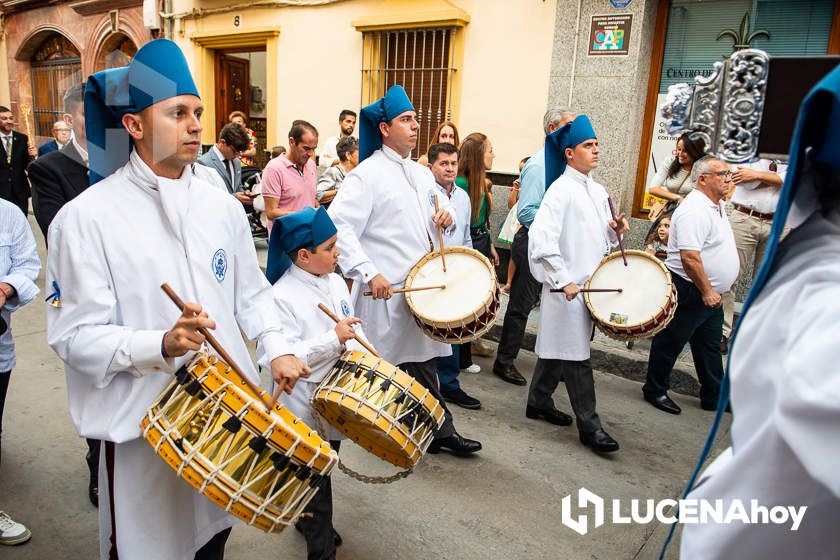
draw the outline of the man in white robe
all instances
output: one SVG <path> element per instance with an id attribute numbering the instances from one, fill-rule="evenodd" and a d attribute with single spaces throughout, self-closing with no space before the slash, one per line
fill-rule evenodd
<path id="1" fill-rule="evenodd" d="M 560 426 L 570 424 L 555 407 L 552 396 L 560 380 L 564 380 L 575 416 L 581 442 L 595 451 L 610 452 L 618 450 L 619 444 L 604 431 L 597 413 L 593 373 L 589 358 L 593 323 L 579 290 L 602 260 L 617 243 L 617 236 L 630 228 L 623 215 L 612 221 L 607 191 L 591 178 L 591 171 L 597 167 L 599 151 L 597 138 L 589 120 L 584 114 L 547 136 L 545 147 L 547 191 L 529 231 L 529 266 L 535 279 L 543 284 L 538 335 L 535 349 L 539 359 L 530 386 L 526 414 L 532 418 L 541 417 Z"/>
<path id="2" fill-rule="evenodd" d="M 402 287 L 410 268 L 436 245 L 438 223 L 449 233 L 455 224 L 451 202 L 438 192 L 431 170 L 411 160 L 410 155 L 416 144 L 419 127 L 413 107 L 402 86 L 392 86 L 381 100 L 361 109 L 359 165 L 348 175 L 328 211 L 338 230 L 339 266 L 346 277 L 354 281 L 352 295 L 358 316 L 363 320 L 368 337 L 384 358 L 396 364 L 429 389 L 445 408 L 445 421 L 429 448 L 433 454 L 444 448 L 460 455 L 468 455 L 482 448 L 479 442 L 463 438 L 456 431 L 439 389 L 435 365 L 435 358 L 452 354 L 450 346 L 427 337 L 416 323 L 402 294 L 394 294 L 392 289 Z M 367 287 L 373 292 L 373 298 L 362 296 Z M 435 213 L 435 198 L 441 209 Z"/>
<path id="3" fill-rule="evenodd" d="M 239 203 L 227 194 L 195 177 L 189 168 L 198 154 L 202 106 L 181 50 L 169 40 L 147 42 L 128 67 L 103 71 L 88 78 L 85 105 L 92 180 L 105 177 L 62 208 L 50 227 L 47 286 L 53 286 L 61 307 L 47 307 L 48 342 L 65 363 L 71 417 L 81 435 L 106 442 L 100 465 L 100 557 L 124 560 L 223 558 L 224 544 L 235 519 L 180 479 L 141 436 L 140 421 L 151 404 L 204 341 L 198 327 L 214 329 L 214 335 L 250 378 L 259 381 L 240 331 L 264 345 L 274 379 L 286 378 L 291 386 L 307 368 L 293 356 L 272 309 L 270 286 L 260 272 L 248 225 Z M 187 302 L 182 314 L 159 288 L 166 281 Z M 127 137 L 135 146 L 129 157 Z"/>
<path id="4" fill-rule="evenodd" d="M 840 69 L 835 69 L 814 88 L 802 105 L 791 149 L 790 165 L 778 203 L 764 260 L 758 272 L 733 337 L 728 376 L 731 384 L 732 424 L 732 445 L 708 467 L 687 497 L 696 500 L 722 501 L 725 512 L 737 498 L 750 511 L 754 499 L 760 507 L 787 511 L 784 523 L 709 522 L 684 526 L 681 544 L 682 559 L 836 558 L 840 549 L 840 451 L 840 351 L 837 325 L 840 308 L 840 144 L 833 133 L 840 124 Z M 727 400 L 723 394 L 718 409 L 719 417 Z M 789 508 L 793 508 L 801 518 L 795 523 Z M 794 229 L 784 238 L 787 226 Z"/>

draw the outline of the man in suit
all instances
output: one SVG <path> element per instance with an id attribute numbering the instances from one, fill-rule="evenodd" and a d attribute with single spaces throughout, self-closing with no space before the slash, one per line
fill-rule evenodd
<path id="1" fill-rule="evenodd" d="M 4 106 L 0 106 L 0 197 L 13 203 L 19 207 L 26 216 L 28 212 L 28 200 L 30 196 L 30 187 L 26 172 L 27 165 L 38 155 L 35 146 L 29 146 L 29 138 L 24 134 L 13 130 L 13 116 L 11 110 Z"/>
<path id="2" fill-rule="evenodd" d="M 222 128 L 218 141 L 211 149 L 198 158 L 198 163 L 216 170 L 222 182 L 229 193 L 234 195 L 244 204 L 251 204 L 251 198 L 242 191 L 242 165 L 237 154 L 246 150 L 250 142 L 250 138 L 245 128 L 241 125 L 234 123 L 229 123 Z"/>
<path id="3" fill-rule="evenodd" d="M 34 215 L 46 240 L 49 226 L 60 209 L 68 202 L 77 196 L 89 186 L 88 154 L 86 140 L 84 110 L 84 84 L 80 83 L 66 90 L 63 100 L 64 110 L 64 122 L 72 128 L 72 138 L 64 147 L 57 151 L 48 153 L 31 163 L 28 170 L 32 186 L 33 204 Z M 86 458 L 89 469 L 89 500 L 98 507 L 98 473 L 100 440 L 87 439 L 88 451 Z"/>
<path id="4" fill-rule="evenodd" d="M 84 84 L 77 84 L 67 90 L 64 96 L 64 123 L 72 129 L 72 139 L 58 151 L 50 152 L 39 158 L 31 164 L 28 170 L 32 186 L 33 208 L 36 219 L 45 238 L 50 224 L 62 206 L 86 189 L 89 183 L 88 168 L 88 157 L 85 133 L 84 108 L 83 106 Z"/>
<path id="5" fill-rule="evenodd" d="M 38 157 L 44 156 L 48 153 L 59 150 L 68 144 L 71 139 L 72 128 L 63 119 L 54 123 L 52 130 L 53 139 L 42 144 L 38 149 L 37 153 Z"/>

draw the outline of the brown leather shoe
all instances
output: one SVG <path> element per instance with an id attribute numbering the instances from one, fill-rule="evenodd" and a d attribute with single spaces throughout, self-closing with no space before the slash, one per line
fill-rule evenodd
<path id="1" fill-rule="evenodd" d="M 514 364 L 510 364 L 506 365 L 495 362 L 493 368 L 493 373 L 505 381 L 512 384 L 522 386 L 527 385 L 527 380 L 523 377 Z"/>

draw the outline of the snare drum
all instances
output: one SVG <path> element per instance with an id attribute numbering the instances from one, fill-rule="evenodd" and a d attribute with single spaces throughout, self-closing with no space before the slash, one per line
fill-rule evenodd
<path id="1" fill-rule="evenodd" d="M 159 455 L 187 482 L 218 505 L 243 521 L 268 532 L 280 532 L 286 525 L 293 523 L 338 462 L 337 453 L 316 433 L 278 403 L 271 412 L 267 411 L 259 395 L 254 395 L 238 374 L 217 357 L 201 353 L 177 372 L 175 379 L 161 394 L 141 422 L 143 435 Z"/>
<path id="2" fill-rule="evenodd" d="M 383 359 L 362 351 L 347 351 L 324 378 L 313 396 L 312 405 L 331 425 L 375 455 L 397 466 L 411 468 L 419 461 L 444 420 L 444 411 L 438 400 L 414 378 Z"/>
<path id="3" fill-rule="evenodd" d="M 586 283 L 584 288 L 622 288 L 622 293 L 587 292 L 582 294 L 586 305 L 595 323 L 603 333 L 610 337 L 624 341 L 651 337 L 664 329 L 674 316 L 677 304 L 677 293 L 669 271 L 660 260 L 643 251 L 626 250 L 628 266 L 624 265 L 620 251 L 613 253 L 604 258 Z"/>
<path id="4" fill-rule="evenodd" d="M 444 249 L 447 271 L 443 272 L 440 252 L 427 253 L 409 272 L 405 282 L 406 288 L 445 284 L 445 288 L 405 293 L 407 303 L 418 325 L 431 339 L 451 344 L 465 343 L 479 338 L 493 326 L 499 306 L 498 287 L 495 270 L 489 260 L 479 252 L 466 247 L 452 247 Z"/>

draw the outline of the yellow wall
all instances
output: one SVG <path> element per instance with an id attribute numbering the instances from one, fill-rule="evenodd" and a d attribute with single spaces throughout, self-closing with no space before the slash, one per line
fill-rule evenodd
<path id="1" fill-rule="evenodd" d="M 269 48 L 267 78 L 268 145 L 287 144 L 286 135 L 292 121 L 301 118 L 314 123 L 324 139 L 338 133 L 337 116 L 342 108 L 359 109 L 361 95 L 362 34 L 350 23 L 369 18 L 434 16 L 458 8 L 469 15 L 469 23 L 459 32 L 463 59 L 457 80 L 461 83 L 461 90 L 454 102 L 456 121 L 463 135 L 475 131 L 484 132 L 492 139 L 497 156 L 495 170 L 514 171 L 519 160 L 537 149 L 541 140 L 541 119 L 547 103 L 556 0 L 516 2 L 514 10 L 509 0 L 460 0 L 453 2 L 442 0 L 348 0 L 319 7 L 252 9 L 208 15 L 176 23 L 174 38 L 186 52 L 211 114 L 213 70 L 211 51 L 198 46 L 190 37 L 279 27 L 275 49 Z M 194 7 L 209 8 L 223 7 L 225 3 L 205 0 L 175 0 L 174 12 L 186 12 Z M 214 141 L 209 125 L 203 141 Z M 240 15 L 240 28 L 233 27 L 235 15 Z"/>

